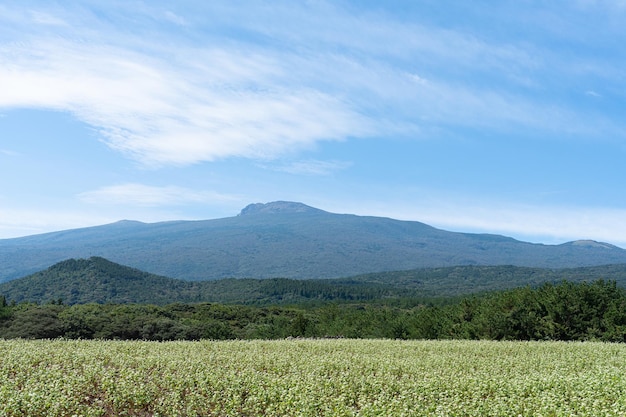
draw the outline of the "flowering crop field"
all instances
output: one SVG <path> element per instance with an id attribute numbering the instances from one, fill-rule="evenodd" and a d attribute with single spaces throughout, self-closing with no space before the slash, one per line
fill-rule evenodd
<path id="1" fill-rule="evenodd" d="M 316 340 L 295 339 L 278 341 L 124 342 L 118 341 L 20 340 L 0 341 L 0 416 L 10 416 L 371 416 L 626 416 L 626 345 L 598 343 L 454 341 Z"/>

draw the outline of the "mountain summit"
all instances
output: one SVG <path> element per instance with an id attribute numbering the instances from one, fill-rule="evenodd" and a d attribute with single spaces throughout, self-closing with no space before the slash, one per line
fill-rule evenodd
<path id="1" fill-rule="evenodd" d="M 251 204 L 242 209 L 239 215 L 241 216 L 257 214 L 273 214 L 296 213 L 324 213 L 324 211 L 298 202 L 277 201 L 264 204 L 262 203 L 257 203 Z"/>
<path id="2" fill-rule="evenodd" d="M 252 204 L 244 208 L 238 216 L 202 221 L 176 221 L 153 223 L 126 222 L 11 239 L 0 240 L 0 282 L 26 276 L 69 258 L 89 258 L 96 256 L 158 275 L 191 280 L 207 280 L 223 278 L 337 278 L 367 273 L 465 265 L 507 265 L 550 268 L 563 268 L 626 263 L 626 250 L 600 242 L 578 241 L 560 245 L 533 244 L 498 235 L 449 232 L 415 221 L 404 221 L 378 217 L 331 213 L 296 202 L 277 201 L 265 204 Z"/>

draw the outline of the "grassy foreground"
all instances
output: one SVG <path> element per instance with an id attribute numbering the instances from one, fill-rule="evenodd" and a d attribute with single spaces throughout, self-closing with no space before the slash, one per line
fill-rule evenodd
<path id="1" fill-rule="evenodd" d="M 626 416 L 626 345 L 601 343 L 446 341 L 338 340 L 295 340 L 278 341 L 172 342 L 63 341 L 0 341 L 0 416 L 234 416 L 238 415 L 253 416 L 421 416 Z"/>

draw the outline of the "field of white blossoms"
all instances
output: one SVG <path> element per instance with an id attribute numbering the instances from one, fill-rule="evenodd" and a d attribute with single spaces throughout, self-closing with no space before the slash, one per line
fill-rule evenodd
<path id="1" fill-rule="evenodd" d="M 317 340 L 295 339 L 278 341 L 124 342 L 119 341 L 19 340 L 0 341 L 0 416 L 364 416 L 626 416 L 626 345 L 601 343 L 449 341 L 339 340 Z"/>

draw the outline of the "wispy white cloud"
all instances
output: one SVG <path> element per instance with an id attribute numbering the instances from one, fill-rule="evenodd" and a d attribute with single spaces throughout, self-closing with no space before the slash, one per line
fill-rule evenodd
<path id="1" fill-rule="evenodd" d="M 99 214 L 77 210 L 72 211 L 68 210 L 56 210 L 48 208 L 39 210 L 35 209 L 13 208 L 0 207 L 0 239 L 11 238 L 75 228 L 99 225 L 119 220 L 117 218 Z"/>
<path id="2" fill-rule="evenodd" d="M 118 185 L 108 186 L 79 194 L 78 197 L 81 201 L 91 204 L 104 205 L 119 205 L 152 207 L 157 206 L 171 206 L 184 205 L 192 203 L 209 203 L 220 202 L 237 199 L 236 197 L 208 191 L 197 191 L 181 187 L 172 186 L 158 187 L 134 183 L 127 183 Z"/>
<path id="3" fill-rule="evenodd" d="M 187 20 L 183 17 L 180 16 L 173 12 L 168 10 L 169 11 L 165 11 L 163 15 L 164 15 L 165 19 L 171 22 L 181 26 L 187 26 L 188 24 Z"/>
<path id="4" fill-rule="evenodd" d="M 542 207 L 536 206 L 511 205 L 502 207 L 466 207 L 462 212 L 458 210 L 444 214 L 439 212 L 431 212 L 427 217 L 434 223 L 448 228 L 474 231 L 478 231 L 517 236 L 522 239 L 532 237 L 541 242 L 561 243 L 569 240 L 590 239 L 608 242 L 626 247 L 626 241 L 624 237 L 626 233 L 626 210 L 588 207 Z"/>
<path id="5" fill-rule="evenodd" d="M 67 22 L 60 18 L 51 14 L 39 11 L 31 11 L 31 16 L 34 23 L 43 25 L 58 26 L 67 26 Z"/>
<path id="6" fill-rule="evenodd" d="M 0 33 L 0 108 L 35 107 L 70 112 L 96 128 L 108 145 L 148 165 L 189 164 L 234 156 L 267 159 L 314 146 L 317 142 L 358 137 L 413 136 L 424 130 L 463 127 L 515 130 L 524 127 L 542 131 L 603 136 L 612 133 L 624 134 L 619 122 L 590 115 L 545 99 L 529 98 L 524 89 L 540 88 L 542 75 L 554 76 L 554 68 L 569 68 L 568 62 L 555 62 L 540 46 L 482 38 L 459 31 L 394 20 L 391 16 L 378 13 L 353 13 L 325 1 L 305 3 L 280 2 L 270 7 L 262 1 L 243 6 L 229 3 L 207 4 L 200 14 L 158 7 L 127 5 L 114 16 L 139 22 L 127 27 L 78 7 L 30 10 L 25 13 L 5 5 L 0 10 L 0 24 L 7 23 Z M 185 29 L 159 34 L 154 25 L 155 20 L 165 19 Z M 201 45 L 194 38 L 201 31 L 205 42 Z"/>
<path id="7" fill-rule="evenodd" d="M 50 43 L 45 42 L 25 46 L 22 51 L 0 51 L 20 55 L 11 66 L 0 68 L 0 87 L 3 91 L 0 101 L 2 107 L 40 107 L 69 111 L 99 129 L 110 145 L 148 164 L 184 164 L 231 156 L 266 158 L 291 150 L 310 146 L 318 140 L 341 139 L 349 136 L 367 134 L 371 123 L 340 100 L 328 94 L 304 87 L 291 89 L 271 84 L 261 90 L 267 71 L 273 71 L 268 60 L 220 50 L 202 51 L 192 64 L 201 68 L 172 68 L 169 64 L 131 52 L 103 46 Z M 214 62 L 215 67 L 207 67 L 200 62 Z"/>
<path id="8" fill-rule="evenodd" d="M 71 112 L 99 130 L 109 145 L 147 164 L 186 164 L 232 156 L 271 158 L 285 152 L 308 147 L 320 140 L 340 140 L 352 135 L 359 136 L 371 133 L 373 124 L 340 98 L 305 84 L 282 83 L 286 68 L 275 53 L 210 45 L 200 49 L 187 45 L 162 48 L 149 54 L 118 45 L 104 35 L 83 41 L 80 32 L 65 38 L 52 41 L 47 37 L 31 37 L 19 43 L 6 43 L 0 46 L 0 56 L 6 65 L 0 66 L 0 107 L 39 107 Z"/>
<path id="9" fill-rule="evenodd" d="M 343 161 L 333 160 L 329 161 L 321 160 L 302 160 L 276 165 L 267 165 L 263 167 L 277 171 L 285 172 L 297 175 L 322 176 L 330 175 L 339 171 L 344 170 L 350 167 L 352 163 L 348 161 Z"/>
<path id="10" fill-rule="evenodd" d="M 580 6 L 586 8 L 602 8 L 613 12 L 618 11 L 626 11 L 626 0 L 577 0 L 576 3 Z"/>
<path id="11" fill-rule="evenodd" d="M 618 208 L 568 206 L 545 206 L 490 200 L 490 201 L 440 196 L 432 198 L 422 198 L 413 202 L 409 199 L 390 198 L 386 201 L 361 201 L 357 204 L 339 200 L 331 203 L 328 209 L 364 215 L 377 215 L 405 220 L 419 221 L 445 230 L 476 233 L 489 233 L 515 237 L 520 240 L 541 243 L 556 244 L 574 240 L 589 239 L 606 242 L 626 248 L 626 210 Z"/>
<path id="12" fill-rule="evenodd" d="M 0 155 L 11 156 L 18 156 L 19 154 L 20 153 L 7 149 L 0 149 Z"/>

